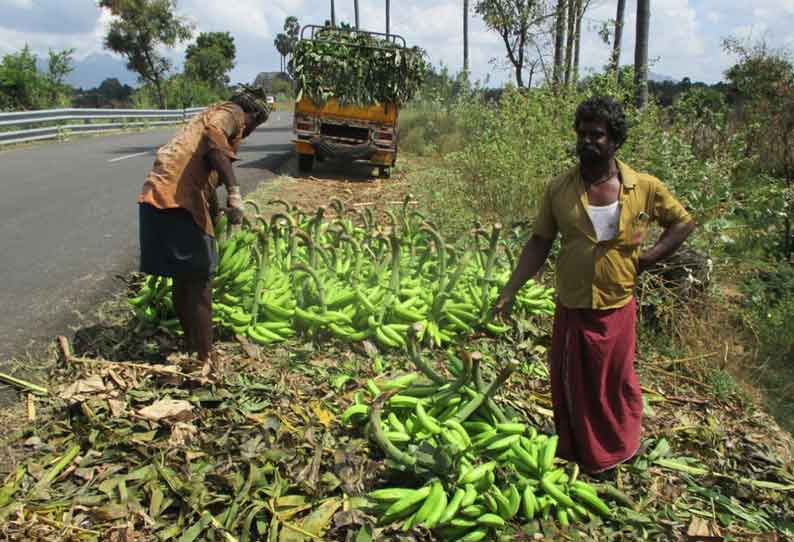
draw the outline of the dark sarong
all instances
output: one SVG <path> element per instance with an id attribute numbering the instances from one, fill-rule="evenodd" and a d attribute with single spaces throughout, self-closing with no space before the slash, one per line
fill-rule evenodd
<path id="1" fill-rule="evenodd" d="M 633 298 L 625 307 L 609 310 L 569 309 L 558 304 L 555 316 L 551 355 L 551 373 L 552 395 L 556 429 L 559 436 L 558 455 L 568 460 L 577 462 L 587 471 L 593 473 L 607 470 L 633 457 L 639 448 L 643 405 L 641 390 L 634 367 L 636 331 L 636 304 Z"/>
<path id="2" fill-rule="evenodd" d="M 183 208 L 159 209 L 143 202 L 139 207 L 140 248 L 141 252 L 140 270 L 148 274 L 171 277 L 182 274 L 188 274 L 196 276 L 210 276 L 215 272 L 218 262 L 218 256 L 215 239 L 204 232 L 195 222 L 190 212 Z"/>

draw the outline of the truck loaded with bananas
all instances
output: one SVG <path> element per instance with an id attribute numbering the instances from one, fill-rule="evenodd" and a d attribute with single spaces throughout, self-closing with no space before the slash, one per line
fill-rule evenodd
<path id="1" fill-rule="evenodd" d="M 381 381 L 370 380 L 342 416 L 342 423 L 361 426 L 386 457 L 386 464 L 393 470 L 384 478 L 401 480 L 400 487 L 382 487 L 368 493 L 371 508 L 383 524 L 397 524 L 406 531 L 418 525 L 434 531 L 438 539 L 462 541 L 497 540 L 500 532 L 512 521 L 519 525 L 538 518 L 556 521 L 562 528 L 576 522 L 586 523 L 596 517 L 610 519 L 613 511 L 604 499 L 631 506 L 627 497 L 613 487 L 591 485 L 579 479 L 577 465 L 562 465 L 556 460 L 557 436 L 539 434 L 534 426 L 507 417 L 494 400 L 495 395 L 516 368 L 515 361 L 498 366 L 494 381 L 484 382 L 482 366 L 485 360 L 479 353 L 462 351 L 459 356 L 448 355 L 450 373 L 454 375 L 454 380 L 447 379 L 420 355 L 417 342 L 420 324 L 408 333 L 409 354 L 418 371 Z"/>
<path id="2" fill-rule="evenodd" d="M 373 340 L 384 348 L 404 348 L 409 327 L 421 323 L 420 339 L 427 344 L 444 345 L 481 331 L 497 335 L 507 332 L 511 327 L 491 320 L 490 309 L 502 286 L 507 282 L 525 232 L 519 229 L 506 232 L 497 224 L 489 232 L 477 226 L 469 236 L 450 246 L 423 215 L 412 210 L 408 196 L 398 212 L 387 211 L 388 224 L 377 223 L 371 210 L 346 209 L 338 199 L 332 202 L 333 217 L 322 207 L 309 215 L 284 202 L 285 210 L 265 219 L 251 201 L 254 216 L 245 220 L 241 229 L 233 233 L 223 218 L 216 228 L 220 261 L 213 283 L 213 317 L 218 326 L 263 345 L 285 341 L 297 334 L 314 338 L 333 337 L 345 341 Z M 174 310 L 169 278 L 150 277 L 130 301 L 142 325 L 161 326 L 178 332 L 179 323 Z M 518 313 L 548 315 L 554 312 L 553 290 L 530 281 L 518 294 L 515 306 Z"/>

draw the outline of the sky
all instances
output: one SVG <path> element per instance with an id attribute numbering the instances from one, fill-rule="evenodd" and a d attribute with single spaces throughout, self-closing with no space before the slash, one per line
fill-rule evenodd
<path id="1" fill-rule="evenodd" d="M 689 76 L 693 81 L 718 82 L 734 59 L 721 49 L 723 37 L 734 36 L 751 40 L 764 39 L 773 47 L 794 50 L 794 0 L 652 0 L 650 46 L 651 72 L 677 79 Z M 39 57 L 46 57 L 48 49 L 74 48 L 78 68 L 71 82 L 85 86 L 97 85 L 104 77 L 119 77 L 126 82 L 134 82 L 134 75 L 125 71 L 122 59 L 110 57 L 101 44 L 111 15 L 96 7 L 95 0 L 0 0 L 0 55 L 17 51 L 27 43 Z M 237 64 L 231 75 L 232 82 L 251 82 L 260 71 L 278 71 L 279 57 L 272 42 L 288 15 L 296 15 L 302 24 L 320 24 L 330 16 L 330 0 L 177 0 L 177 10 L 193 24 L 196 36 L 200 31 L 228 31 L 234 36 L 237 48 Z M 462 66 L 462 0 L 391 0 L 391 30 L 404 36 L 410 45 L 418 45 L 428 51 L 431 62 L 445 65 L 454 73 Z M 494 86 L 513 78 L 505 63 L 504 47 L 498 35 L 486 29 L 481 19 L 472 13 L 470 17 L 470 59 L 473 78 Z M 600 69 L 607 60 L 610 50 L 600 39 L 597 32 L 603 22 L 615 18 L 616 0 L 592 0 L 583 25 L 582 64 L 584 71 Z M 361 28 L 370 30 L 385 31 L 385 0 L 359 0 Z M 633 57 L 636 0 L 627 0 L 622 62 L 631 64 Z M 336 0 L 337 20 L 353 21 L 353 4 L 350 0 Z M 180 65 L 187 43 L 163 52 Z"/>

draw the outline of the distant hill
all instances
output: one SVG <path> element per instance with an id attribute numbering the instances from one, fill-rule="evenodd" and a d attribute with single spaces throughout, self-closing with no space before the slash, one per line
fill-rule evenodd
<path id="1" fill-rule="evenodd" d="M 79 88 L 87 89 L 96 87 L 104 80 L 108 78 L 114 78 L 118 79 L 120 83 L 133 86 L 137 85 L 137 78 L 135 74 L 127 70 L 125 61 L 107 54 L 94 54 L 75 62 L 75 69 L 67 78 L 67 83 Z"/>
<path id="2" fill-rule="evenodd" d="M 670 76 L 656 73 L 651 71 L 648 75 L 648 80 L 656 82 L 667 82 L 665 81 L 675 82 L 676 79 Z"/>

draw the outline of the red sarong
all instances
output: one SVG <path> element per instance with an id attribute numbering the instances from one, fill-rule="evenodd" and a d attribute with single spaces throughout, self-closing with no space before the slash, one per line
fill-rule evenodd
<path id="1" fill-rule="evenodd" d="M 643 405 L 641 388 L 634 368 L 636 332 L 636 304 L 633 298 L 625 307 L 610 310 L 572 309 L 557 305 L 554 324 L 551 354 L 551 376 L 553 407 L 556 429 L 559 436 L 558 456 L 578 463 L 591 474 L 607 470 L 633 457 L 639 448 Z"/>

